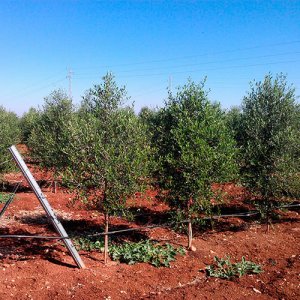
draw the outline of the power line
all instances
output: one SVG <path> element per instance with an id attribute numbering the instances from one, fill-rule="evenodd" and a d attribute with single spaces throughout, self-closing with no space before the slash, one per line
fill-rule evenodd
<path id="1" fill-rule="evenodd" d="M 172 72 L 172 75 L 177 74 L 182 74 L 186 73 L 186 74 L 198 72 L 205 72 L 210 71 L 231 69 L 242 68 L 246 68 L 260 66 L 265 66 L 281 64 L 290 63 L 300 62 L 300 60 L 288 60 L 286 61 L 281 61 L 264 63 L 260 63 L 243 65 L 228 66 L 212 68 L 208 69 L 196 69 L 192 70 L 178 71 Z M 123 78 L 142 77 L 150 77 L 161 76 L 165 76 L 169 75 L 169 72 L 160 72 L 158 73 L 147 73 L 141 74 L 121 75 L 117 77 L 119 78 Z M 87 76 L 83 77 L 77 77 L 77 79 L 87 79 L 94 78 L 94 76 Z"/>
<path id="2" fill-rule="evenodd" d="M 300 40 L 294 40 L 296 41 L 285 42 L 273 43 L 275 44 L 259 45 L 250 47 L 240 48 L 233 49 L 229 50 L 210 52 L 200 54 L 196 55 L 185 56 L 162 59 L 153 60 L 128 63 L 119 64 L 111 65 L 103 65 L 88 67 L 83 67 L 73 68 L 76 70 L 89 70 L 103 68 L 108 68 L 124 66 L 138 65 L 154 63 L 158 63 L 170 61 L 178 61 L 178 60 L 194 58 L 206 56 L 211 55 L 221 54 L 232 53 L 257 49 L 273 47 L 277 47 L 285 45 L 299 44 Z"/>
<path id="3" fill-rule="evenodd" d="M 19 97 L 21 97 L 32 94 L 33 93 L 38 91 L 43 90 L 56 84 L 61 82 L 65 80 L 65 78 L 62 78 L 60 79 L 45 85 L 41 86 L 40 87 L 27 90 L 25 93 L 20 92 L 16 94 L 12 95 L 7 98 L 8 100 L 12 98 Z"/>
<path id="4" fill-rule="evenodd" d="M 243 60 L 247 60 L 263 58 L 267 58 L 280 56 L 294 54 L 300 54 L 300 52 L 283 52 L 285 53 L 281 53 L 266 55 L 254 56 L 250 57 L 238 58 L 222 60 L 211 61 L 207 61 L 199 63 L 175 65 L 171 66 L 161 67 L 154 67 L 142 69 L 140 69 L 122 70 L 117 72 L 122 73 L 127 73 L 140 71 L 141 72 L 150 71 L 155 70 L 180 68 L 185 67 L 196 66 L 214 64 L 219 64 L 229 62 L 239 61 Z M 80 75 L 82 76 L 86 75 L 90 76 L 92 74 L 90 73 L 76 73 L 80 76 L 78 77 L 81 78 Z"/>

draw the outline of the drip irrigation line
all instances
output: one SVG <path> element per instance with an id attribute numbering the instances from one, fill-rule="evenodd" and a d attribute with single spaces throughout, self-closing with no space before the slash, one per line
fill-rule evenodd
<path id="1" fill-rule="evenodd" d="M 211 217 L 201 217 L 201 219 L 221 218 L 224 217 L 245 217 L 254 215 L 259 213 L 258 211 L 254 210 L 252 211 L 244 212 L 233 214 L 226 214 L 214 215 Z M 148 214 L 139 214 L 133 216 L 136 217 L 152 215 L 151 213 L 146 213 Z M 173 212 L 167 212 L 164 214 L 170 214 Z M 155 218 L 155 215 L 154 216 Z"/>
<path id="2" fill-rule="evenodd" d="M 255 215 L 261 213 L 257 210 L 250 210 L 252 211 L 238 213 L 234 214 L 226 214 L 214 215 L 211 217 L 204 217 L 200 219 L 203 219 L 219 218 L 226 217 L 246 217 Z M 300 203 L 298 204 L 291 204 L 279 206 L 277 207 L 278 209 L 283 208 L 287 208 L 300 207 Z M 134 215 L 134 217 L 138 217 L 143 216 L 154 215 L 150 213 L 145 213 L 147 214 L 138 214 Z M 165 212 L 165 214 L 170 214 L 173 212 Z"/>
<path id="3" fill-rule="evenodd" d="M 134 231 L 144 230 L 154 228 L 158 228 L 169 227 L 175 224 L 181 224 L 188 223 L 191 221 L 187 219 L 179 222 L 173 222 L 161 224 L 144 226 L 139 227 L 120 230 L 112 231 L 105 233 L 104 232 L 87 235 L 84 236 L 89 237 L 93 237 L 109 235 L 127 232 Z M 233 214 L 231 214 L 215 215 L 211 217 L 205 217 L 199 218 L 197 219 L 205 220 L 216 219 L 230 217 L 249 217 L 254 216 L 260 214 L 260 212 L 258 211 L 248 211 L 250 212 L 245 212 Z M 289 207 L 299 207 L 300 205 L 300 204 L 293 204 L 289 205 L 285 205 L 284 207 L 288 208 Z"/>
<path id="4" fill-rule="evenodd" d="M 188 223 L 191 221 L 187 219 L 179 222 L 173 222 L 161 224 L 144 226 L 133 228 L 112 231 L 105 233 L 104 232 L 87 235 L 84 236 L 87 237 L 94 237 L 101 236 L 110 235 L 127 232 L 145 230 L 153 228 L 160 228 L 167 227 L 171 226 L 175 224 L 181 224 Z M 46 236 L 36 235 L 0 235 L 0 238 L 22 238 L 43 239 L 59 239 L 57 240 L 69 239 L 69 237 Z M 216 219 L 224 217 L 246 217 L 255 215 L 259 214 L 259 211 L 248 211 L 250 212 L 243 213 L 231 214 L 217 215 L 210 217 L 198 218 L 203 220 Z M 300 205 L 300 204 L 290 204 L 292 205 L 287 205 L 281 207 L 299 207 Z"/>
<path id="5" fill-rule="evenodd" d="M 41 239 L 69 239 L 69 237 L 50 236 L 34 235 L 0 235 L 0 238 L 24 238 Z"/>
<path id="6" fill-rule="evenodd" d="M 23 181 L 22 179 L 21 181 L 15 180 L 6 180 L 8 181 L 3 181 L 3 184 L 12 182 L 16 183 L 20 183 L 20 185 Z"/>
<path id="7" fill-rule="evenodd" d="M 23 181 L 18 181 L 20 182 L 16 182 L 16 184 L 13 190 L 12 194 L 15 195 L 19 187 L 22 182 Z"/>
<path id="8" fill-rule="evenodd" d="M 86 237 L 93 237 L 109 235 L 121 233 L 133 231 L 137 231 L 142 230 L 161 227 L 167 227 L 171 225 L 172 224 L 165 223 L 167 224 L 154 225 L 144 226 L 133 228 L 125 229 L 121 230 L 111 231 L 106 233 L 104 232 L 87 235 L 84 236 Z"/>
<path id="9" fill-rule="evenodd" d="M 191 221 L 189 220 L 182 220 L 184 221 L 177 222 L 173 222 L 161 224 L 144 226 L 133 228 L 125 229 L 121 230 L 111 231 L 106 233 L 102 232 L 103 233 L 97 233 L 88 235 L 84 235 L 88 237 L 93 237 L 109 235 L 127 232 L 134 231 L 149 229 L 154 228 L 158 228 L 169 227 L 175 224 L 179 224 L 188 223 Z M 250 216 L 258 214 L 260 212 L 247 212 L 249 213 L 245 213 L 226 215 L 220 215 L 212 216 L 212 218 L 232 217 L 235 216 Z M 203 217 L 205 218 L 200 218 L 206 220 L 212 219 L 209 217 Z"/>
<path id="10" fill-rule="evenodd" d="M 293 204 L 280 206 L 279 208 L 287 208 L 300 207 L 300 203 L 298 204 Z"/>
<path id="11" fill-rule="evenodd" d="M 210 220 L 208 219 L 215 219 L 230 217 L 246 217 L 253 216 L 259 214 L 259 211 L 252 211 L 243 213 L 231 214 L 215 215 L 211 217 L 206 217 L 200 219 Z"/>

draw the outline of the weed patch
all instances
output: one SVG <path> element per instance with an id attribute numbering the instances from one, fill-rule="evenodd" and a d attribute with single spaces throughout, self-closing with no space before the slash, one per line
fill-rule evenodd
<path id="1" fill-rule="evenodd" d="M 2 193 L 1 193 L 0 194 L 0 202 L 1 204 L 7 202 L 8 198 L 9 200 L 10 194 Z"/>
<path id="2" fill-rule="evenodd" d="M 263 271 L 260 265 L 253 263 L 255 262 L 247 261 L 243 256 L 240 262 L 235 263 L 231 263 L 229 255 L 224 258 L 218 258 L 216 255 L 214 258 L 215 264 L 207 266 L 206 269 L 207 275 L 211 277 L 215 277 L 225 279 L 230 279 L 233 277 L 240 277 L 247 274 L 258 274 L 262 272 Z"/>
<path id="3" fill-rule="evenodd" d="M 163 266 L 165 267 L 169 267 L 171 261 L 175 261 L 177 253 L 184 254 L 183 248 L 176 249 L 172 245 L 168 244 L 161 245 L 148 240 L 146 241 L 142 241 L 135 243 L 127 243 L 120 245 L 111 245 L 109 252 L 112 259 L 129 264 L 133 264 L 141 262 L 149 263 L 157 267 Z"/>
<path id="4" fill-rule="evenodd" d="M 171 261 L 175 261 L 177 254 L 185 254 L 183 247 L 176 248 L 171 245 L 167 243 L 162 245 L 148 240 L 144 241 L 145 240 L 138 242 L 129 242 L 121 244 L 112 244 L 109 248 L 109 254 L 112 260 L 117 261 L 124 263 L 130 264 L 130 265 L 141 262 L 148 263 L 157 267 L 169 267 Z M 104 251 L 104 241 L 96 239 L 87 238 L 80 238 L 73 240 L 78 250 L 93 251 Z"/>

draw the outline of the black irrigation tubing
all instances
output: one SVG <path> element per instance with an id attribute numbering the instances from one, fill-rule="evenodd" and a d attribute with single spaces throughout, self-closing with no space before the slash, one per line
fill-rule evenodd
<path id="1" fill-rule="evenodd" d="M 109 235 L 121 233 L 125 232 L 136 231 L 161 227 L 159 228 L 166 227 L 172 225 L 167 223 L 166 224 L 154 225 L 145 226 L 133 228 L 125 229 L 121 230 L 111 231 L 106 233 L 102 232 L 103 233 L 98 233 L 87 235 L 84 236 L 86 237 L 93 237 Z"/>
<path id="2" fill-rule="evenodd" d="M 153 228 L 157 228 L 168 227 L 174 224 L 174 222 L 170 223 L 168 223 L 153 225 L 144 226 L 140 227 L 126 229 L 107 232 L 107 233 L 101 232 L 103 233 L 98 233 L 87 235 L 84 236 L 86 237 L 94 237 L 101 236 L 110 235 L 127 232 L 134 231 L 144 230 Z M 46 236 L 42 236 L 36 235 L 38 236 L 28 235 L 0 235 L 0 238 L 27 238 L 48 239 L 67 239 L 70 237 L 64 237 Z M 205 217 L 200 219 L 208 220 L 212 218 L 232 217 L 243 216 L 251 216 L 259 214 L 259 212 L 257 211 L 249 211 L 251 212 L 232 214 L 217 215 L 210 217 Z M 284 207 L 296 207 L 300 206 L 300 204 L 293 204 L 289 205 L 285 205 Z M 176 224 L 190 223 L 190 220 L 182 220 L 184 221 L 176 222 Z"/>
<path id="3" fill-rule="evenodd" d="M 179 222 L 175 222 L 153 225 L 139 227 L 120 230 L 113 231 L 105 233 L 94 233 L 96 234 L 85 235 L 85 237 L 93 237 L 109 235 L 127 232 L 134 231 L 145 230 L 145 229 L 168 227 L 175 224 L 179 224 L 188 223 L 191 221 L 189 220 L 184 220 Z M 200 218 L 198 219 L 206 220 L 223 218 L 228 217 L 248 217 L 260 214 L 260 212 L 258 211 L 248 211 L 250 212 L 245 212 L 241 213 L 231 214 L 215 215 L 211 217 L 206 217 Z M 292 204 L 290 205 L 281 206 L 287 208 L 290 207 L 296 207 L 300 206 L 300 204 Z"/>
<path id="4" fill-rule="evenodd" d="M 3 184 L 4 184 L 8 182 L 22 183 L 23 181 L 22 179 L 21 181 L 15 180 L 11 180 L 7 181 L 4 181 Z"/>
<path id="5" fill-rule="evenodd" d="M 259 212 L 257 211 L 251 211 L 249 212 L 233 214 L 213 215 L 215 216 L 209 217 L 199 218 L 202 219 L 208 220 L 211 219 L 216 219 L 228 217 L 246 217 L 253 216 L 259 214 Z"/>
<path id="6" fill-rule="evenodd" d="M 189 223 L 191 221 L 187 220 L 182 220 L 184 221 L 177 222 L 173 222 L 161 224 L 144 226 L 133 228 L 126 229 L 113 231 L 105 233 L 104 232 L 100 233 L 91 234 L 89 235 L 85 235 L 85 237 L 93 237 L 109 235 L 127 232 L 134 231 L 144 230 L 146 229 L 157 228 L 168 227 L 172 225 L 177 224 Z M 212 218 L 230 217 L 235 216 L 249 216 L 254 215 L 260 213 L 258 212 L 251 212 L 251 213 L 244 214 L 246 213 L 232 215 L 228 215 L 214 216 Z M 210 217 L 206 217 L 204 218 L 200 218 L 203 219 L 211 219 Z"/>
<path id="7" fill-rule="evenodd" d="M 34 235 L 0 235 L 0 238 L 24 238 L 41 239 L 69 239 L 69 237 L 64 237 L 50 236 Z"/>
<path id="8" fill-rule="evenodd" d="M 214 215 L 211 217 L 204 217 L 200 219 L 212 219 L 210 218 L 216 219 L 224 217 L 245 217 L 255 215 L 259 213 L 258 211 L 250 211 L 248 212 L 238 213 L 234 214 L 230 214 Z M 148 214 L 139 214 L 133 216 L 135 217 L 144 216 L 153 215 L 150 213 L 146 213 Z M 170 214 L 173 212 L 166 212 L 166 214 Z"/>
<path id="9" fill-rule="evenodd" d="M 300 202 L 299 204 L 296 204 L 284 205 L 277 208 L 287 208 L 300 207 Z"/>
<path id="10" fill-rule="evenodd" d="M 253 211 L 244 212 L 233 214 L 228 214 L 214 215 L 211 217 L 205 217 L 201 219 L 209 219 L 214 218 L 216 219 L 224 217 L 246 217 L 255 215 L 261 213 L 257 210 L 251 210 Z M 284 205 L 277 207 L 278 209 L 283 208 L 287 208 L 300 207 L 300 203 L 298 204 L 292 204 Z M 150 213 L 145 213 L 147 214 L 135 214 L 134 217 L 138 217 L 143 216 L 154 215 Z M 167 212 L 164 214 L 170 214 L 173 212 Z"/>

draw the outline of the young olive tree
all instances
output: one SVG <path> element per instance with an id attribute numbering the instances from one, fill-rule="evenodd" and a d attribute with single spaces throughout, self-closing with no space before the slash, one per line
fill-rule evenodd
<path id="1" fill-rule="evenodd" d="M 103 79 L 102 83 L 89 90 L 85 96 L 78 116 L 72 126 L 69 146 L 67 152 L 70 160 L 70 164 L 65 173 L 65 180 L 70 182 L 80 195 L 90 201 L 94 201 L 105 215 L 105 233 L 108 233 L 109 216 L 125 209 L 126 199 L 141 189 L 147 173 L 147 155 L 149 151 L 149 146 L 146 138 L 145 129 L 131 107 L 123 107 L 122 105 L 127 98 L 125 88 L 118 87 L 112 74 L 108 73 Z M 107 261 L 108 247 L 108 236 L 105 234 L 105 262 Z"/>
<path id="2" fill-rule="evenodd" d="M 58 171 L 68 165 L 68 158 L 66 154 L 65 149 L 69 142 L 69 124 L 72 120 L 74 116 L 74 108 L 72 102 L 63 91 L 58 90 L 51 93 L 45 100 L 44 106 L 42 108 L 33 124 L 29 138 L 29 145 L 32 151 L 33 157 L 39 160 L 44 166 L 53 168 Z"/>
<path id="3" fill-rule="evenodd" d="M 184 217 L 189 219 L 188 234 L 189 240 L 187 247 L 192 248 L 192 227 L 193 217 L 201 213 L 211 214 L 213 197 L 216 201 L 217 195 L 212 190 L 212 184 L 227 181 L 233 178 L 236 174 L 235 153 L 236 155 L 235 143 L 226 126 L 224 115 L 219 104 L 211 103 L 204 88 L 204 82 L 197 84 L 189 80 L 188 83 L 178 90 L 176 94 L 169 93 L 168 101 L 163 109 L 158 112 L 157 119 L 157 128 L 154 137 L 157 158 L 159 165 L 156 175 L 160 187 L 168 203 L 177 210 L 183 212 Z"/>
<path id="4" fill-rule="evenodd" d="M 153 144 L 157 143 L 154 140 L 154 135 L 156 131 L 158 123 L 158 109 L 151 109 L 147 107 L 142 107 L 138 115 L 139 119 L 145 127 L 147 138 L 149 142 L 153 139 Z M 148 156 L 149 170 L 153 170 L 150 172 L 152 172 L 158 168 L 157 162 L 158 164 L 158 162 L 155 156 L 155 146 L 151 145 L 149 153 Z M 154 179 L 151 175 L 149 179 L 150 180 L 152 185 L 154 180 L 155 182 L 155 177 Z"/>
<path id="5" fill-rule="evenodd" d="M 13 144 L 16 144 L 20 142 L 20 135 L 19 120 L 18 116 L 14 113 L 6 110 L 4 107 L 0 106 L 0 163 L 0 173 L 10 170 L 13 166 L 13 164 L 8 162 L 11 158 L 11 156 L 7 149 Z"/>
<path id="6" fill-rule="evenodd" d="M 229 129 L 232 133 L 236 142 L 238 147 L 241 145 L 241 141 L 243 138 L 241 128 L 241 108 L 236 106 L 235 106 L 226 111 L 225 117 L 227 125 Z"/>
<path id="7" fill-rule="evenodd" d="M 269 73 L 262 82 L 257 82 L 251 83 L 250 90 L 247 95 L 243 100 L 241 119 L 241 134 L 243 138 L 241 141 L 241 152 L 243 159 L 241 169 L 245 185 L 259 197 L 261 198 L 268 216 L 273 201 L 283 196 L 287 196 L 292 197 L 300 194 L 299 187 L 300 158 L 299 154 L 300 144 L 300 121 L 299 106 L 296 102 L 295 89 L 287 84 L 286 76 L 279 74 L 275 78 Z"/>
<path id="8" fill-rule="evenodd" d="M 20 119 L 21 138 L 23 143 L 28 144 L 29 138 L 34 127 L 36 122 L 38 121 L 40 114 L 40 112 L 36 109 L 32 107 L 28 110 L 28 111 L 24 113 Z"/>

